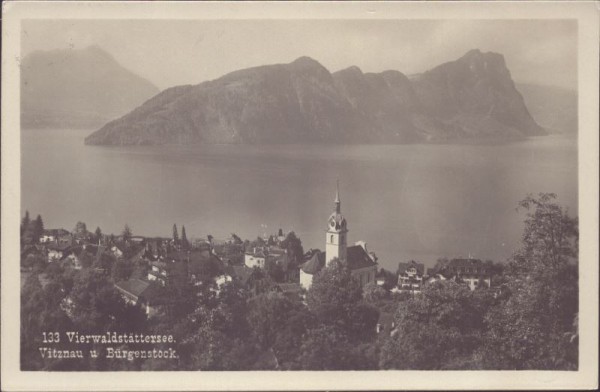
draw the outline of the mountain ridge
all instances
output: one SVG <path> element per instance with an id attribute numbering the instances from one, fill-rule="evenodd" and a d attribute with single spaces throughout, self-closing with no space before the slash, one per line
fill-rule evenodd
<path id="1" fill-rule="evenodd" d="M 106 124 L 86 138 L 86 144 L 120 145 L 226 143 L 396 143 L 454 141 L 469 139 L 511 139 L 546 134 L 530 114 L 510 75 L 502 55 L 473 50 L 456 60 L 439 65 L 411 79 L 399 71 L 389 70 L 377 73 L 364 73 L 356 65 L 331 73 L 315 59 L 304 56 L 286 64 L 273 64 L 237 70 L 216 79 L 191 86 L 177 86 L 159 93 L 131 112 Z"/>

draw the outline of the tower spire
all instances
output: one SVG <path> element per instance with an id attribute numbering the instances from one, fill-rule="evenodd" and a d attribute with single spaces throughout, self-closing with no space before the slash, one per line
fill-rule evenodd
<path id="1" fill-rule="evenodd" d="M 339 180 L 336 180 L 336 192 L 335 205 L 335 209 L 337 213 L 340 213 L 341 208 L 341 204 L 339 196 Z"/>

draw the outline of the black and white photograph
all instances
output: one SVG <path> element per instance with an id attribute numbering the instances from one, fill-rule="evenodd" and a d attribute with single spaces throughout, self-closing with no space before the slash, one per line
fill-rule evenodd
<path id="1" fill-rule="evenodd" d="M 427 5 L 402 15 L 403 4 L 222 4 L 224 11 L 212 11 L 210 3 L 162 17 L 154 8 L 161 4 L 139 3 L 136 14 L 125 4 L 73 2 L 73 13 L 20 13 L 15 25 L 3 25 L 3 40 L 16 52 L 2 53 L 2 314 L 9 309 L 18 329 L 9 339 L 14 346 L 12 370 L 35 377 L 172 377 L 174 384 L 179 373 L 218 378 L 236 373 L 241 384 L 222 388 L 247 389 L 243 374 L 315 380 L 327 370 L 386 377 L 387 388 L 403 389 L 406 370 L 459 375 L 492 372 L 494 381 L 516 373 L 515 385 L 530 386 L 529 371 L 576 378 L 585 373 L 588 384 L 597 386 L 597 304 L 585 307 L 583 300 L 598 301 L 598 233 L 597 56 L 581 57 L 590 37 L 581 31 L 598 32 L 596 19 L 589 28 L 584 14 L 598 15 L 594 3 L 548 6 L 550 16 L 474 12 L 457 17 L 451 4 L 444 13 L 427 16 Z M 323 17 L 323 9 L 337 5 L 350 11 Z"/>

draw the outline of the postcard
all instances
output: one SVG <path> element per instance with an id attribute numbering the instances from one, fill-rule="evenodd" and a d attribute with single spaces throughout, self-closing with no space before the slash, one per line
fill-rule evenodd
<path id="1" fill-rule="evenodd" d="M 199 2 L 7 2 L 3 4 L 2 101 L 2 390 L 259 390 L 584 389 L 598 386 L 598 8 L 594 2 Z"/>

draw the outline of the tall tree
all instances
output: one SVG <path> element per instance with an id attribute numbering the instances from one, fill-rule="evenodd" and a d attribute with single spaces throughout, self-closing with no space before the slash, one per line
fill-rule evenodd
<path id="1" fill-rule="evenodd" d="M 187 238 L 185 227 L 186 226 L 182 226 L 181 235 L 181 242 L 184 249 L 188 249 L 189 247 L 189 242 Z"/>
<path id="2" fill-rule="evenodd" d="M 470 291 L 467 286 L 450 281 L 444 281 L 425 286 L 419 295 L 400 303 L 393 318 L 398 332 L 388 338 L 382 346 L 380 365 L 382 369 L 406 369 L 431 370 L 477 368 L 478 364 L 474 354 L 480 345 L 485 327 L 484 317 L 491 298 L 491 292 Z"/>
<path id="3" fill-rule="evenodd" d="M 87 228 L 85 223 L 80 221 L 78 221 L 74 229 L 74 233 L 77 235 L 79 235 L 87 233 Z"/>
<path id="4" fill-rule="evenodd" d="M 291 261 L 297 265 L 301 264 L 303 260 L 304 253 L 301 241 L 295 234 L 293 231 L 287 234 L 285 240 L 281 244 L 282 247 L 287 250 L 287 254 Z"/>
<path id="5" fill-rule="evenodd" d="M 22 218 L 20 230 L 22 236 L 26 229 L 27 230 L 30 224 L 30 219 L 29 212 L 27 209 L 23 218 Z"/>
<path id="6" fill-rule="evenodd" d="M 132 236 L 132 232 L 131 229 L 128 224 L 126 224 L 122 232 L 122 240 L 126 242 L 130 240 Z"/>
<path id="7" fill-rule="evenodd" d="M 234 233 L 231 233 L 231 238 L 233 239 L 233 243 L 237 245 L 239 245 L 243 244 L 243 242 L 239 236 Z"/>
<path id="8" fill-rule="evenodd" d="M 44 224 L 41 215 L 38 214 L 36 218 L 33 223 L 33 236 L 35 241 L 37 242 L 42 235 L 44 230 Z"/>
<path id="9" fill-rule="evenodd" d="M 486 367 L 496 369 L 536 369 L 573 370 L 578 368 L 578 346 L 574 337 L 577 333 L 578 294 L 578 221 L 555 202 L 556 195 L 542 193 L 537 197 L 529 196 L 520 203 L 520 207 L 526 211 L 525 224 L 521 248 L 513 257 L 506 269 L 507 295 L 503 302 L 488 314 L 489 332 L 483 352 Z"/>
<path id="10" fill-rule="evenodd" d="M 95 237 L 96 241 L 100 241 L 102 238 L 102 232 L 100 228 L 98 226 L 95 231 Z"/>
<path id="11" fill-rule="evenodd" d="M 179 237 L 177 227 L 175 223 L 173 226 L 172 235 L 172 237 L 174 244 L 178 244 L 179 242 Z"/>
<path id="12" fill-rule="evenodd" d="M 347 334 L 348 338 L 357 341 L 367 341 L 375 335 L 375 329 L 379 316 L 378 310 L 367 304 L 363 303 L 363 295 L 361 286 L 352 276 L 346 265 L 336 258 L 314 276 L 312 284 L 306 295 L 306 301 L 309 309 L 322 324 L 334 325 Z"/>

